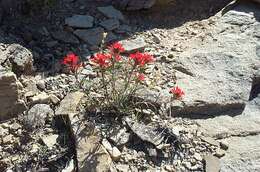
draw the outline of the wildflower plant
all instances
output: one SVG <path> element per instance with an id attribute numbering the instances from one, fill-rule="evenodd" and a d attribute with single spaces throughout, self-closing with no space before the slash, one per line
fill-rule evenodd
<path id="1" fill-rule="evenodd" d="M 145 86 L 145 81 L 147 78 L 145 74 L 145 71 L 148 65 L 155 62 L 155 58 L 151 55 L 147 53 L 137 52 L 133 53 L 128 56 L 121 55 L 125 52 L 124 48 L 120 43 L 116 42 L 107 47 L 108 49 L 100 53 L 93 55 L 90 60 L 90 64 L 94 70 L 96 74 L 96 78 L 84 79 L 83 89 L 87 92 L 89 105 L 88 110 L 92 110 L 96 111 L 99 110 L 103 112 L 124 114 L 128 114 L 138 106 L 141 102 L 136 102 L 137 91 Z M 79 57 L 72 53 L 63 58 L 62 64 L 66 65 L 71 72 L 76 75 L 76 79 L 78 74 L 78 70 L 82 65 L 79 59 Z M 175 99 L 181 99 L 184 93 L 179 87 L 175 87 L 170 90 L 170 92 Z"/>
<path id="2" fill-rule="evenodd" d="M 106 109 L 118 111 L 124 113 L 126 109 L 133 105 L 133 98 L 137 91 L 143 83 L 145 79 L 144 73 L 146 65 L 155 61 L 153 56 L 146 53 L 142 53 L 138 52 L 132 54 L 128 57 L 122 57 L 122 53 L 125 51 L 123 47 L 120 43 L 116 42 L 109 46 L 107 52 L 99 53 L 95 54 L 91 59 L 91 61 L 98 76 L 100 76 L 100 83 L 101 91 L 99 91 L 103 98 L 101 107 Z"/>

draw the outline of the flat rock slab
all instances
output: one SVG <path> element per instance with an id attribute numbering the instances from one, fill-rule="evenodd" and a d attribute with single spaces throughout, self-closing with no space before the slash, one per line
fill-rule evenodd
<path id="1" fill-rule="evenodd" d="M 147 45 L 145 41 L 143 40 L 145 39 L 139 38 L 135 38 L 137 39 L 125 40 L 119 42 L 123 45 L 124 49 L 125 47 L 125 52 L 128 53 L 135 52 L 133 51 L 143 50 L 146 46 Z"/>
<path id="2" fill-rule="evenodd" d="M 258 113 L 258 117 L 247 116 L 241 115 L 236 117 L 224 116 L 220 116 L 215 118 L 204 120 L 197 120 L 197 121 L 200 126 L 201 131 L 205 134 L 204 135 L 216 138 L 224 138 L 232 136 L 243 136 L 255 134 L 260 134 L 260 116 Z"/>
<path id="3" fill-rule="evenodd" d="M 80 38 L 80 39 L 93 46 L 97 46 L 101 44 L 104 38 L 104 29 L 100 27 L 96 28 L 83 30 L 82 28 L 82 30 L 78 30 L 74 31 L 74 34 Z"/>
<path id="4" fill-rule="evenodd" d="M 89 28 L 93 27 L 94 18 L 92 16 L 86 15 L 72 15 L 74 16 L 65 19 L 65 24 L 72 27 L 81 28 Z"/>
<path id="5" fill-rule="evenodd" d="M 124 17 L 122 13 L 120 13 L 122 12 L 116 9 L 112 6 L 107 6 L 105 7 L 99 7 L 97 8 L 98 10 L 99 11 L 104 15 L 109 18 L 112 18 L 117 19 L 123 21 L 124 19 Z"/>
<path id="6" fill-rule="evenodd" d="M 238 7 L 224 14 L 224 16 L 220 17 L 215 27 L 214 26 L 208 35 L 212 35 L 206 38 L 204 43 L 195 40 L 191 45 L 191 49 L 186 51 L 176 58 L 174 62 L 176 71 L 177 85 L 184 89 L 186 94 L 183 100 L 183 105 L 179 105 L 173 106 L 172 111 L 174 115 L 186 115 L 191 117 L 200 116 L 234 115 L 241 114 L 243 111 L 249 98 L 254 76 L 260 63 L 260 59 L 256 48 L 258 39 L 254 34 L 259 24 L 260 12 L 255 6 L 248 5 L 248 6 L 238 5 Z"/>
<path id="7" fill-rule="evenodd" d="M 260 169 L 260 135 L 254 135 L 256 136 L 238 137 L 234 137 L 226 139 L 224 140 L 230 145 L 225 155 L 220 161 L 221 161 L 221 172 L 258 172 Z"/>
<path id="8" fill-rule="evenodd" d="M 105 20 L 100 23 L 100 25 L 106 29 L 106 30 L 111 31 L 118 28 L 120 25 L 119 21 L 116 19 L 107 19 L 109 20 Z"/>

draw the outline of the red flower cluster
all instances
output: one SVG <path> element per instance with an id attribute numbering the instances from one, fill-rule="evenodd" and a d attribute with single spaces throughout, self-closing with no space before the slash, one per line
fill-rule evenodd
<path id="1" fill-rule="evenodd" d="M 81 63 L 79 57 L 73 53 L 70 53 L 66 55 L 63 59 L 62 64 L 63 64 L 69 67 L 69 68 L 72 72 L 76 72 L 77 70 L 81 65 Z"/>
<path id="2" fill-rule="evenodd" d="M 170 88 L 170 93 L 172 93 L 177 99 L 181 99 L 185 94 L 183 90 L 177 86 L 175 88 L 174 86 L 171 90 Z"/>
<path id="3" fill-rule="evenodd" d="M 149 54 L 145 53 L 135 52 L 137 53 L 131 54 L 130 55 L 130 59 L 134 60 L 135 65 L 138 66 L 142 67 L 147 64 L 153 62 L 155 60 L 153 56 Z"/>
<path id="4" fill-rule="evenodd" d="M 107 54 L 97 53 L 99 54 L 97 54 L 94 56 L 93 57 L 91 60 L 92 62 L 98 65 L 100 66 L 98 67 L 105 68 L 106 68 L 110 66 L 110 61 L 112 57 L 111 55 Z"/>
<path id="5" fill-rule="evenodd" d="M 121 59 L 120 53 L 124 52 L 125 50 L 122 45 L 121 43 L 117 42 L 116 42 L 112 44 L 108 47 L 110 51 L 111 55 L 113 55 L 113 56 L 115 59 L 115 61 L 121 61 L 122 57 Z"/>
<path id="6" fill-rule="evenodd" d="M 125 51 L 125 50 L 122 45 L 121 43 L 117 42 L 114 43 L 109 46 L 110 53 L 111 52 L 113 54 L 119 54 Z"/>

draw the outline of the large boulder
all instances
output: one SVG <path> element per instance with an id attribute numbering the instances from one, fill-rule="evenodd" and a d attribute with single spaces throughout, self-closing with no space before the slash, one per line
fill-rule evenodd
<path id="1" fill-rule="evenodd" d="M 1 103 L 0 110 L 0 121 L 2 120 L 6 120 L 11 118 L 26 110 L 26 106 L 23 100 L 22 101 L 21 93 L 22 87 L 21 83 L 17 80 L 16 75 L 12 72 L 8 71 L 2 67 L 0 65 L 0 105 Z"/>

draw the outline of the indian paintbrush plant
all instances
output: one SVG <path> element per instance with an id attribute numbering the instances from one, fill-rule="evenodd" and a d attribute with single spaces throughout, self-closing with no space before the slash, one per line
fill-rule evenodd
<path id="1" fill-rule="evenodd" d="M 89 100 L 89 104 L 88 108 L 97 111 L 112 113 L 123 114 L 127 114 L 132 113 L 135 108 L 140 106 L 139 105 L 141 102 L 136 101 L 136 94 L 138 90 L 145 87 L 144 82 L 146 80 L 145 71 L 148 64 L 155 62 L 155 58 L 151 55 L 147 53 L 136 52 L 131 54 L 127 57 L 121 55 L 125 52 L 124 46 L 117 42 L 110 45 L 106 51 L 93 55 L 90 60 L 90 64 L 92 65 L 97 77 L 95 79 L 89 78 L 85 78 L 84 81 L 85 84 L 82 84 L 83 88 L 87 93 Z M 68 68 L 76 77 L 78 80 L 78 70 L 82 65 L 79 59 L 79 57 L 72 53 L 63 58 L 62 64 L 67 66 Z M 170 90 L 170 92 L 175 99 L 180 99 L 184 96 L 184 92 L 179 87 L 175 87 Z"/>

